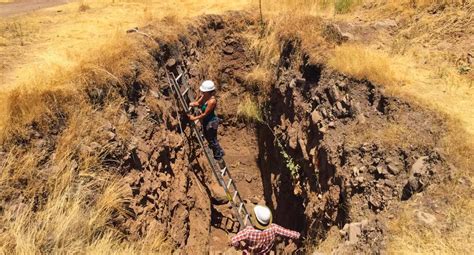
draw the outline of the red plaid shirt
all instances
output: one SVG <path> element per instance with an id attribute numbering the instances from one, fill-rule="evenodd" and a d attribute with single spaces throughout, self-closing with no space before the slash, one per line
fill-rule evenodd
<path id="1" fill-rule="evenodd" d="M 286 229 L 276 224 L 271 224 L 268 229 L 263 230 L 259 230 L 252 227 L 248 227 L 238 233 L 233 237 L 231 241 L 233 246 L 240 249 L 240 241 L 245 243 L 242 248 L 244 254 L 268 254 L 274 245 L 275 239 L 278 235 L 281 236 L 294 239 L 298 239 L 300 237 L 300 233 Z"/>

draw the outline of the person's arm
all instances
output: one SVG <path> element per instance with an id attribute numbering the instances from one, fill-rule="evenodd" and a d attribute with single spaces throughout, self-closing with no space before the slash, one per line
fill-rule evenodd
<path id="1" fill-rule="evenodd" d="M 248 233 L 250 233 L 245 229 L 237 233 L 237 235 L 231 238 L 231 245 L 237 248 L 240 246 L 240 242 L 243 241 L 245 241 L 248 237 Z"/>
<path id="2" fill-rule="evenodd" d="M 293 239 L 299 239 L 300 237 L 300 233 L 282 227 L 276 224 L 273 224 L 276 231 L 278 235 Z"/>
<path id="3" fill-rule="evenodd" d="M 205 112 L 200 114 L 200 115 L 195 116 L 191 115 L 188 116 L 191 121 L 193 121 L 201 119 L 205 117 L 211 113 L 214 109 L 216 107 L 217 101 L 214 99 L 212 99 L 207 102 L 207 106 Z"/>
<path id="4" fill-rule="evenodd" d="M 202 95 L 195 101 L 190 103 L 189 106 L 194 107 L 196 107 L 202 104 L 203 97 Z"/>

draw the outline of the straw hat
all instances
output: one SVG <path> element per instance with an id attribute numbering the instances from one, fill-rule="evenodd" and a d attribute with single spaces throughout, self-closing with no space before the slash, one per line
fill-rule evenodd
<path id="1" fill-rule="evenodd" d="M 254 225 L 257 229 L 263 230 L 267 228 L 271 225 L 272 221 L 272 215 L 271 211 L 267 206 L 257 205 L 253 208 L 252 215 L 252 221 Z"/>

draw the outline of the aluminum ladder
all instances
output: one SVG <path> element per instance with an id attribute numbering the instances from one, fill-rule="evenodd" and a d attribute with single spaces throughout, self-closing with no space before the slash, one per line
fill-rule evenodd
<path id="1" fill-rule="evenodd" d="M 213 157 L 213 154 L 209 147 L 204 142 L 203 135 L 200 128 L 196 125 L 198 121 L 195 121 L 190 124 L 192 131 L 196 137 L 201 148 L 202 148 L 214 175 L 220 185 L 225 191 L 227 198 L 230 202 L 234 211 L 235 216 L 240 224 L 239 228 L 241 229 L 247 226 L 251 226 L 250 216 L 246 207 L 239 193 L 235 182 L 232 178 L 229 169 L 222 159 L 224 167 L 223 169 Z M 185 69 L 178 65 L 176 68 L 177 72 L 177 76 L 172 72 L 170 72 L 165 68 L 167 79 L 180 108 L 184 113 L 189 114 L 193 113 L 193 108 L 188 105 L 195 100 L 191 87 L 187 83 L 187 73 Z"/>

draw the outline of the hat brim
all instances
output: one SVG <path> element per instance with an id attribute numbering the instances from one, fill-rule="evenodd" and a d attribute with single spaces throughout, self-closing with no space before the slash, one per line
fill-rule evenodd
<path id="1" fill-rule="evenodd" d="M 262 224 L 258 221 L 254 211 L 252 209 L 251 214 L 251 220 L 255 228 L 259 229 L 260 230 L 264 230 L 268 228 L 272 224 L 273 216 L 272 214 L 268 223 L 269 224 L 264 225 Z"/>
<path id="2" fill-rule="evenodd" d="M 204 89 L 200 88 L 200 91 L 203 92 L 210 92 L 215 91 L 215 88 L 210 90 L 208 89 Z"/>

